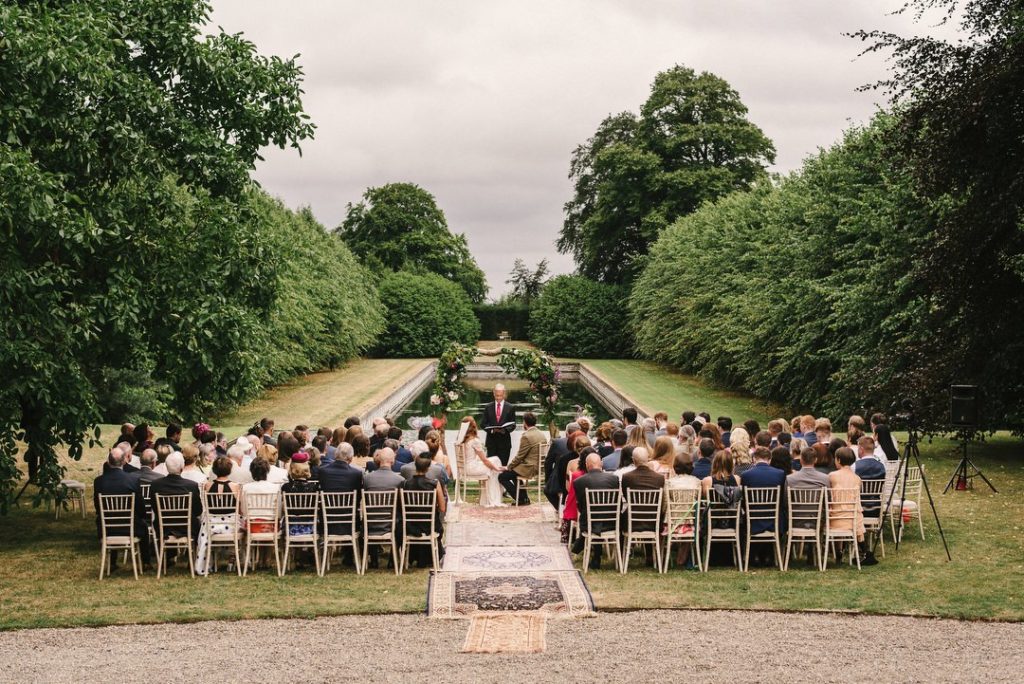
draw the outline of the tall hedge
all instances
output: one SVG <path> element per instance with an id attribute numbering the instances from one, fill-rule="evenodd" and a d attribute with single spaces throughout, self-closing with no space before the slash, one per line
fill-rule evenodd
<path id="1" fill-rule="evenodd" d="M 660 237 L 642 274 L 634 286 L 629 303 L 639 354 L 784 404 L 838 417 L 884 407 L 909 390 L 908 380 L 923 361 L 914 354 L 927 332 L 924 315 L 930 302 L 911 274 L 915 250 L 927 236 L 932 221 L 903 174 L 891 167 L 883 152 L 883 134 L 890 120 L 881 116 L 870 128 L 849 131 L 841 143 L 806 162 L 803 168 L 776 187 L 766 183 L 751 191 L 732 194 L 675 223 Z"/>
<path id="2" fill-rule="evenodd" d="M 390 272 L 380 280 L 379 291 L 386 327 L 374 352 L 381 356 L 418 358 L 439 356 L 451 341 L 467 344 L 474 344 L 479 340 L 480 325 L 467 294 L 460 286 L 436 274 L 415 274 L 404 272 Z"/>
<path id="3" fill-rule="evenodd" d="M 560 275 L 549 281 L 531 307 L 530 322 L 530 340 L 547 351 L 562 356 L 588 358 L 617 358 L 631 356 L 632 340 L 626 324 L 627 287 L 596 282 L 585 277 L 574 275 Z"/>
<path id="4" fill-rule="evenodd" d="M 528 334 L 530 311 L 529 307 L 521 304 L 510 304 L 499 303 L 495 304 L 480 304 L 473 307 L 481 326 L 480 340 L 497 340 L 500 333 L 504 331 L 509 333 L 512 340 L 523 340 L 528 339 Z"/>

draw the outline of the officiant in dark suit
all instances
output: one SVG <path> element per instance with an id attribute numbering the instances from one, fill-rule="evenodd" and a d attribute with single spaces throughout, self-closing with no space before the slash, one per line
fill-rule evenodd
<path id="1" fill-rule="evenodd" d="M 505 401 L 506 393 L 505 386 L 499 383 L 495 385 L 493 392 L 494 401 L 485 405 L 483 418 L 481 424 L 487 435 L 485 443 L 487 454 L 498 456 L 503 466 L 507 466 L 511 451 L 511 433 L 515 428 L 516 415 L 514 405 Z M 505 428 L 500 426 L 512 422 L 512 426 Z"/>

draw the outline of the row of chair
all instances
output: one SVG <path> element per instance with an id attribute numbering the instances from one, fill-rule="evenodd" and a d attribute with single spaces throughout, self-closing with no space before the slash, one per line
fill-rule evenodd
<path id="1" fill-rule="evenodd" d="M 892 482 L 885 480 L 863 480 L 860 488 L 828 489 L 786 489 L 786 519 L 785 553 L 782 548 L 783 536 L 780 532 L 780 487 L 741 487 L 736 501 L 727 501 L 714 488 L 705 493 L 695 489 L 627 490 L 625 494 L 615 489 L 587 489 L 587 528 L 581 532 L 584 539 L 583 570 L 587 571 L 594 546 L 607 547 L 619 572 L 627 573 L 632 547 L 652 546 L 658 572 L 667 572 L 672 558 L 672 545 L 689 544 L 699 570 L 707 571 L 712 544 L 728 543 L 732 547 L 734 564 L 742 571 L 748 570 L 751 544 L 773 544 L 778 568 L 787 571 L 794 545 L 813 545 L 815 563 L 823 572 L 826 568 L 829 548 L 839 558 L 837 547 L 849 548 L 850 562 L 861 566 L 856 546 L 858 528 L 863 525 L 866 533 L 878 535 L 884 557 L 883 521 L 887 514 L 893 539 L 897 537 L 895 516 L 917 516 L 923 540 L 924 534 L 918 501 L 908 507 L 914 479 L 920 480 L 920 471 L 908 473 L 907 501 L 891 500 Z M 771 522 L 770 530 L 754 533 L 759 522 Z M 861 512 L 866 503 L 870 516 Z M 741 526 L 741 514 L 746 524 Z"/>
<path id="2" fill-rule="evenodd" d="M 440 534 L 435 521 L 436 491 L 390 491 L 364 491 L 359 498 L 355 492 L 271 493 L 243 493 L 244 503 L 232 493 L 204 493 L 203 529 L 199 541 L 212 565 L 213 553 L 218 550 L 233 550 L 238 575 L 244 576 L 252 566 L 252 549 L 265 548 L 273 552 L 276 571 L 280 575 L 285 574 L 292 550 L 305 549 L 312 552 L 317 571 L 321 576 L 329 570 L 332 553 L 341 548 L 351 548 L 357 572 L 362 575 L 367 569 L 369 545 L 378 544 L 389 547 L 397 575 L 407 566 L 409 547 L 417 545 L 430 545 L 434 569 L 439 568 L 438 547 Z M 195 574 L 195 547 L 193 543 L 193 515 L 190 495 L 155 495 L 155 510 L 150 510 L 149 485 L 143 485 L 147 524 L 157 555 L 157 578 L 165 571 L 165 554 L 170 551 L 186 552 L 191 574 Z M 139 539 L 135 527 L 135 495 L 100 495 L 101 549 L 100 579 L 110 574 L 109 553 L 124 550 L 131 555 L 134 575 L 138 578 Z M 395 534 L 399 512 L 404 534 Z M 430 530 L 425 534 L 412 534 L 411 527 Z M 213 526 L 226 527 L 228 531 L 215 531 Z M 173 529 L 177 534 L 161 533 Z M 241 553 L 244 542 L 244 561 Z"/>

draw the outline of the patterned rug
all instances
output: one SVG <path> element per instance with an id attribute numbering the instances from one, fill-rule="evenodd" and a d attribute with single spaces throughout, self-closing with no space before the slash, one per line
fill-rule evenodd
<path id="1" fill-rule="evenodd" d="M 554 522 L 557 514 L 547 501 L 526 506 L 509 506 L 497 508 L 485 508 L 475 504 L 463 504 L 451 507 L 445 519 L 449 522 L 466 521 L 470 520 L 479 521 L 508 522 L 515 521 Z"/>
<path id="2" fill-rule="evenodd" d="M 469 629 L 461 653 L 540 653 L 546 649 L 546 617 L 542 614 L 500 614 L 498 615 L 477 615 L 472 617 Z"/>
<path id="3" fill-rule="evenodd" d="M 594 613 L 593 600 L 578 571 L 515 573 L 478 572 L 442 572 L 431 574 L 428 592 L 428 616 L 440 618 L 459 618 L 481 613 L 500 613 L 512 611 L 545 613 L 550 616 L 575 617 Z"/>
<path id="4" fill-rule="evenodd" d="M 463 546 L 528 546 L 547 545 L 556 546 L 560 544 L 560 533 L 549 523 L 519 522 L 462 521 L 464 522 L 449 522 L 446 527 L 446 547 Z"/>
<path id="5" fill-rule="evenodd" d="M 574 569 L 566 548 L 562 546 L 523 546 L 511 547 L 489 546 L 465 546 L 457 547 L 448 545 L 443 564 L 443 571 L 570 571 Z"/>

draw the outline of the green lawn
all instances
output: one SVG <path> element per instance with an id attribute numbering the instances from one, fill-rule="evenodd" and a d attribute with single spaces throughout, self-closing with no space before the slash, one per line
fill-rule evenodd
<path id="1" fill-rule="evenodd" d="M 757 419 L 764 426 L 768 420 L 779 417 L 791 418 L 791 414 L 781 409 L 741 394 L 711 387 L 697 378 L 680 373 L 666 366 L 647 361 L 633 360 L 578 360 L 584 363 L 607 382 L 634 399 L 639 407 L 650 415 L 659 410 L 664 410 L 669 414 L 670 420 L 678 420 L 681 413 L 686 410 L 707 411 L 713 420 L 722 415 L 731 417 L 736 425 L 749 418 Z"/>

